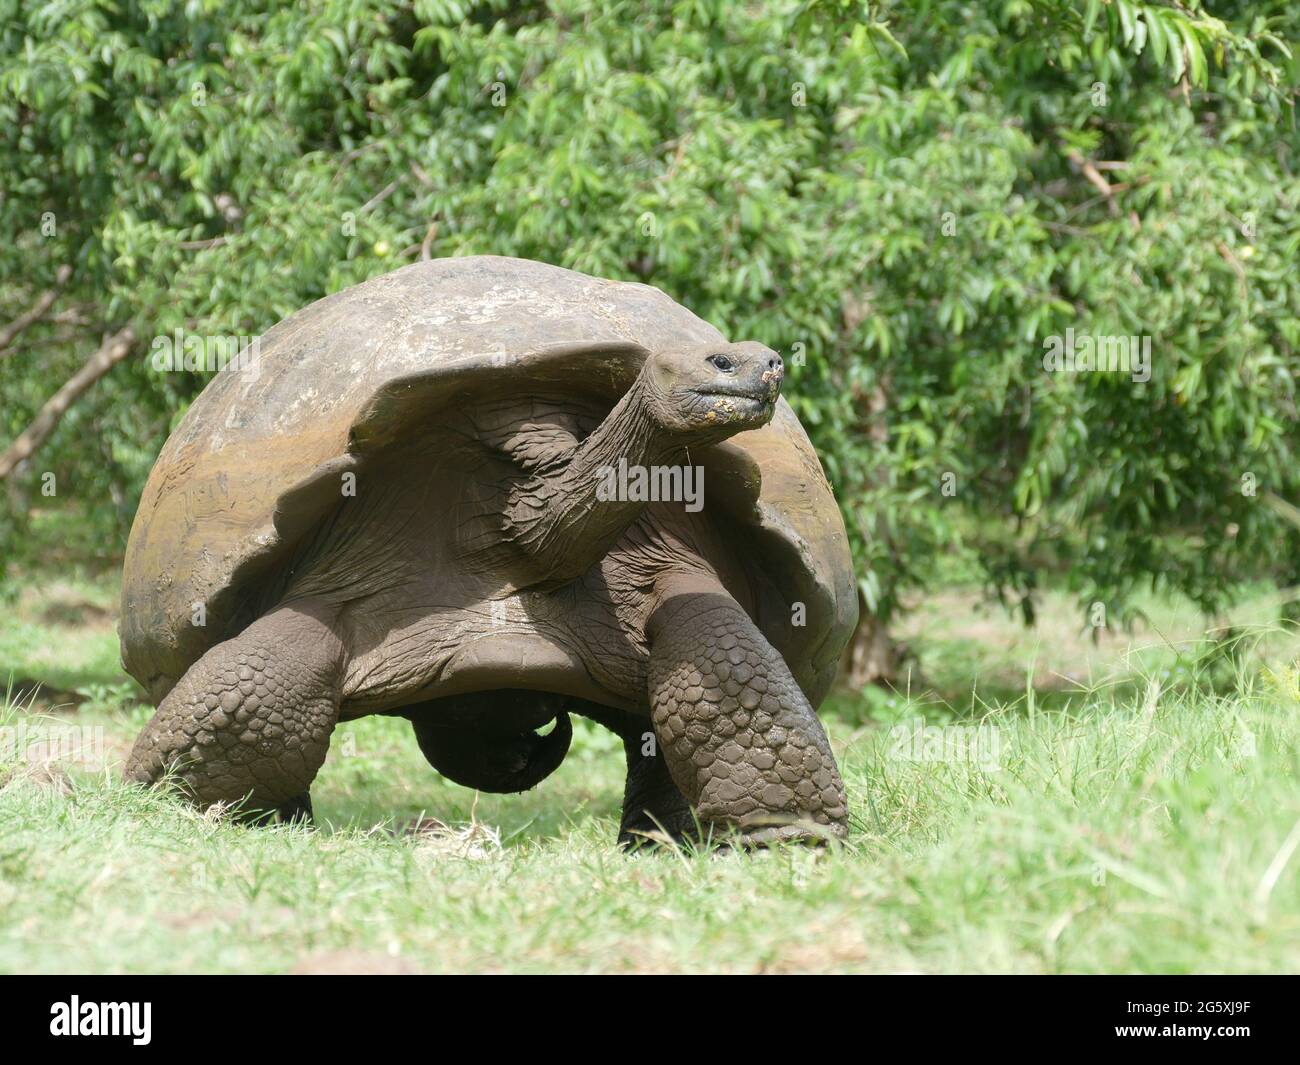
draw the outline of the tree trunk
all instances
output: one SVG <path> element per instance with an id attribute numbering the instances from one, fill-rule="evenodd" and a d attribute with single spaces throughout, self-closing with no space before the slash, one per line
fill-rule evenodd
<path id="1" fill-rule="evenodd" d="M 857 691 L 870 684 L 889 685 L 896 680 L 901 654 L 878 616 L 869 609 L 860 587 L 857 592 L 859 613 L 857 626 L 841 658 L 839 678 Z M 888 440 L 887 412 L 889 405 L 890 374 L 885 370 L 873 388 L 853 387 L 853 397 L 861 413 L 861 428 L 867 438 L 883 450 Z M 851 335 L 870 314 L 870 303 L 865 297 L 846 299 L 842 311 L 846 333 Z M 860 529 L 863 538 L 884 537 L 886 533 L 882 523 L 874 521 Z M 885 478 L 884 470 L 866 474 L 866 481 Z"/>

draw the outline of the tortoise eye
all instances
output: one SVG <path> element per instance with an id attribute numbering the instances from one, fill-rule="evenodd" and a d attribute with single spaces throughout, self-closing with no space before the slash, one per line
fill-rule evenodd
<path id="1" fill-rule="evenodd" d="M 733 362 L 727 356 L 720 354 L 712 354 L 705 360 L 714 366 L 720 371 L 726 373 L 730 373 L 734 372 L 735 367 Z"/>

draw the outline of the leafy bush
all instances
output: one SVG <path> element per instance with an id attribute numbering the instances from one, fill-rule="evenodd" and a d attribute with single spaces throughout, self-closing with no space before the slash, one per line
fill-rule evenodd
<path id="1" fill-rule="evenodd" d="M 1292 52 L 1300 11 L 1287 3 L 1133 3 L 787 0 L 741 7 L 724 1 L 328 0 L 307 10 L 257 1 L 0 3 L 0 323 L 18 318 L 69 264 L 73 273 L 47 316 L 0 356 L 0 437 L 12 440 L 106 333 L 133 325 L 137 349 L 72 407 L 46 445 L 9 478 L 10 546 L 48 471 L 110 542 L 120 544 L 152 457 L 204 376 L 150 370 L 149 340 L 182 328 L 198 334 L 257 334 L 312 299 L 423 257 L 495 252 L 658 285 L 733 336 L 759 338 L 784 352 L 793 369 L 787 392 L 814 437 L 848 520 L 869 620 L 887 623 L 908 590 L 925 588 L 942 556 L 968 555 L 994 590 L 1030 608 L 1039 573 L 1058 570 L 1082 598 L 1122 618 L 1125 596 L 1141 581 L 1177 587 L 1212 609 L 1243 576 L 1300 581 L 1296 535 L 1263 500 L 1300 500 L 1295 403 L 1300 207 L 1294 103 L 1300 68 Z M 1151 338 L 1150 375 L 1045 373 L 1045 340 L 1075 334 Z"/>

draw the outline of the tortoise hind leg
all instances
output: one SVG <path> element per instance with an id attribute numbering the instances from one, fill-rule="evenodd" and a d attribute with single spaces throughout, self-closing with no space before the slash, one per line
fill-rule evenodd
<path id="1" fill-rule="evenodd" d="M 250 818 L 278 811 L 299 817 L 311 808 L 305 794 L 324 760 L 337 719 L 345 657 L 342 642 L 333 627 L 334 612 L 311 601 L 281 607 L 257 620 L 238 636 L 212 648 L 190 668 L 164 700 L 136 742 L 126 766 L 127 780 L 153 784 L 167 775 L 193 803 L 203 808 L 219 803 L 238 806 Z"/>
<path id="2" fill-rule="evenodd" d="M 666 840 L 676 842 L 697 840 L 700 834 L 698 821 L 689 803 L 672 779 L 648 713 L 639 714 L 583 700 L 571 703 L 570 708 L 613 732 L 623 740 L 627 769 L 622 811 L 617 839 L 620 846 L 627 852 L 656 846 Z"/>
<path id="3" fill-rule="evenodd" d="M 283 823 L 304 825 L 309 826 L 315 823 L 313 808 L 309 792 L 305 791 L 278 807 L 276 811 L 277 819 Z"/>
<path id="4" fill-rule="evenodd" d="M 643 734 L 627 733 L 623 737 L 628 767 L 618 841 L 620 846 L 629 852 L 663 842 L 665 836 L 672 841 L 680 842 L 699 839 L 699 825 L 690 804 L 673 781 L 655 735 L 650 729 L 648 720 Z"/>

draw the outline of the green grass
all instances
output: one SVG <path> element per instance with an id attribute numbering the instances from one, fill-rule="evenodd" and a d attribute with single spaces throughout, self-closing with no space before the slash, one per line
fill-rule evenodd
<path id="1" fill-rule="evenodd" d="M 535 791 L 521 796 L 481 796 L 441 780 L 423 761 L 404 722 L 373 718 L 342 727 L 314 790 L 319 827 L 250 828 L 190 811 L 165 796 L 118 784 L 116 768 L 149 710 L 123 698 L 92 698 L 55 718 L 8 705 L 6 725 L 103 727 L 102 763 L 38 766 L 9 757 L 0 768 L 0 971 L 898 971 L 1125 972 L 1293 971 L 1300 966 L 1300 704 L 1294 671 L 1271 637 L 1225 680 L 1196 658 L 1187 677 L 1158 668 L 1072 693 L 1025 688 L 1004 696 L 915 694 L 883 707 L 848 695 L 832 700 L 825 716 L 849 786 L 854 829 L 849 844 L 823 851 L 795 848 L 745 855 L 716 850 L 625 856 L 613 844 L 621 792 L 621 753 L 610 735 L 581 723 L 567 763 Z M 888 725 L 922 714 L 929 720 L 986 725 L 997 746 L 995 759 L 919 762 L 900 757 Z M 1116 650 L 1109 665 L 1122 668 L 1131 657 Z M 111 690 L 114 673 L 94 679 Z"/>
<path id="2" fill-rule="evenodd" d="M 11 678 L 18 682 L 38 681 L 61 692 L 74 692 L 81 687 L 119 685 L 132 682 L 121 672 L 115 621 L 118 598 L 117 578 L 98 577 L 72 569 L 66 573 L 23 584 L 14 601 L 0 603 L 0 693 Z"/>

